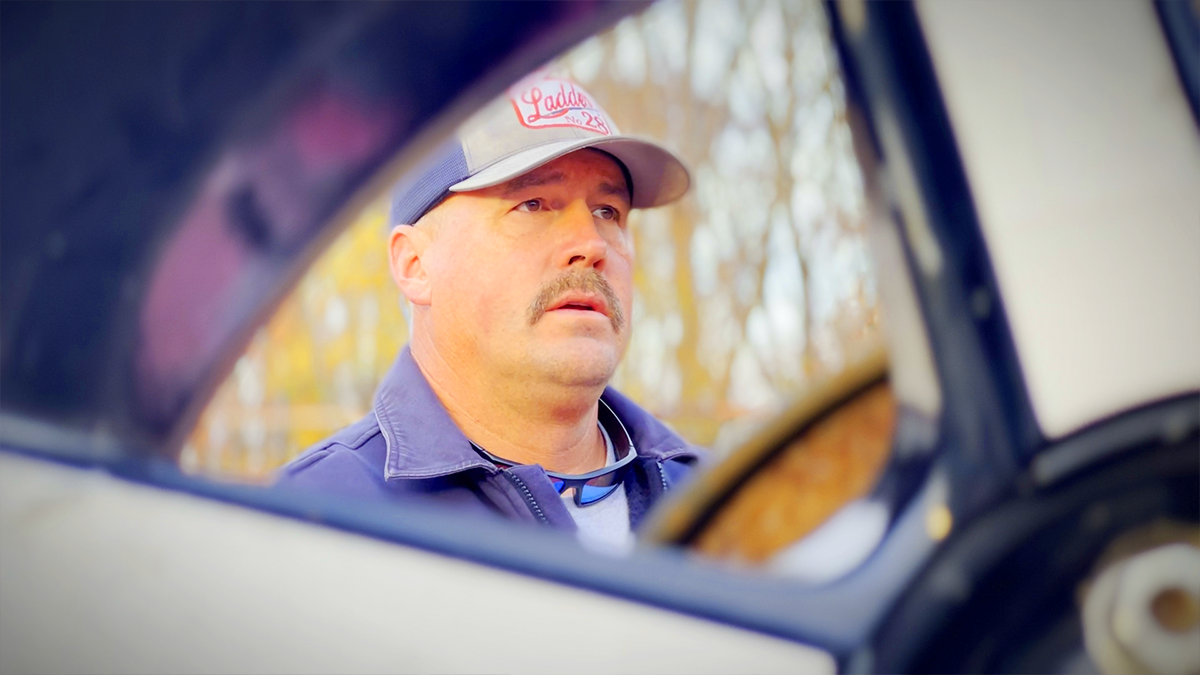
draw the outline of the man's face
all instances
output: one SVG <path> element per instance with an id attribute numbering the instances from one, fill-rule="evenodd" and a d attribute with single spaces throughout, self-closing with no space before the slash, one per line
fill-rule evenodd
<path id="1" fill-rule="evenodd" d="M 484 370 L 503 377 L 542 378 L 564 385 L 592 387 L 608 383 L 623 354 L 629 338 L 629 315 L 632 298 L 632 238 L 627 226 L 630 198 L 622 170 L 610 156 L 594 150 L 581 149 L 501 185 L 452 196 L 434 211 L 432 239 L 423 261 L 430 276 L 430 337 L 444 358 L 459 360 L 458 366 Z"/>

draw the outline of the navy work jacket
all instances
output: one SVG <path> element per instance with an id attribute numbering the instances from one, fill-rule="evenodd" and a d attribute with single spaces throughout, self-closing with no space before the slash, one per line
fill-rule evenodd
<path id="1" fill-rule="evenodd" d="M 576 529 L 574 521 L 540 465 L 524 465 L 501 470 L 478 453 L 450 417 L 424 377 L 406 345 L 376 392 L 372 414 L 303 452 L 280 471 L 275 485 L 347 496 L 358 501 L 391 501 L 418 493 L 457 509 L 497 513 L 512 519 L 539 523 L 570 530 Z M 610 387 L 601 396 L 626 427 L 638 456 L 624 481 L 632 528 L 636 528 L 646 511 L 663 493 L 684 479 L 698 455 L 697 451 L 645 411 Z"/>

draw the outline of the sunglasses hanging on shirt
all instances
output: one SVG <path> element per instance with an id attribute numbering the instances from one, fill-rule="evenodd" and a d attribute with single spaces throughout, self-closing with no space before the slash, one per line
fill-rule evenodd
<path id="1" fill-rule="evenodd" d="M 620 436 L 608 435 L 612 441 L 616 462 L 594 471 L 582 474 L 567 474 L 546 470 L 545 472 L 557 492 L 561 495 L 568 489 L 574 489 L 573 498 L 576 505 L 582 507 L 597 503 L 616 491 L 621 485 L 637 454 L 624 426 L 604 401 L 600 400 L 600 416 L 610 418 L 620 430 Z M 472 442 L 473 449 L 503 470 L 520 464 L 494 455 Z"/>

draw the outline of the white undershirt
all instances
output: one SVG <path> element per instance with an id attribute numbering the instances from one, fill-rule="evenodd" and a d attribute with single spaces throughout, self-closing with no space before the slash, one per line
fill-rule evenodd
<path id="1" fill-rule="evenodd" d="M 577 506 L 574 501 L 573 489 L 565 490 L 560 497 L 578 527 L 578 539 L 587 546 L 609 552 L 622 553 L 631 550 L 634 545 L 634 537 L 630 528 L 628 502 L 623 484 L 609 495 L 600 501 L 585 507 Z M 607 450 L 606 467 L 616 463 L 615 451 L 612 440 L 603 425 L 599 425 Z"/>

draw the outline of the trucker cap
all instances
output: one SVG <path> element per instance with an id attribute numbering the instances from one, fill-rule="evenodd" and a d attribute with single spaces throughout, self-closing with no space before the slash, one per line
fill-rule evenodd
<path id="1" fill-rule="evenodd" d="M 391 224 L 413 224 L 450 193 L 471 191 L 501 184 L 566 154 L 585 148 L 594 148 L 610 154 L 622 164 L 631 182 L 632 208 L 659 206 L 677 200 L 690 186 L 689 172 L 675 155 L 653 141 L 621 134 L 609 116 L 576 82 L 548 75 L 536 74 L 515 85 L 504 94 L 471 117 L 428 161 L 398 184 L 392 196 Z"/>

